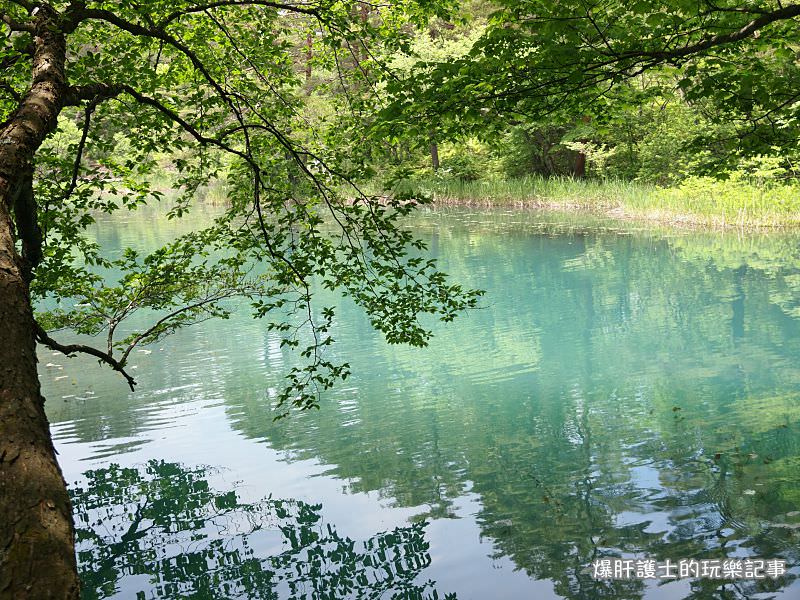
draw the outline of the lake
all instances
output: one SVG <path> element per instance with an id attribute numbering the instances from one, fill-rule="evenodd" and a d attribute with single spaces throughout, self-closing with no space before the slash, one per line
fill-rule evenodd
<path id="1" fill-rule="evenodd" d="M 208 321 L 134 353 L 131 365 L 140 387 L 132 394 L 121 377 L 87 357 L 69 359 L 40 348 L 40 372 L 59 459 L 75 501 L 78 551 L 85 598 L 579 598 L 800 598 L 800 237 L 782 234 L 754 235 L 642 230 L 594 218 L 531 212 L 449 210 L 421 213 L 408 222 L 448 273 L 465 285 L 487 290 L 480 307 L 436 329 L 431 346 L 422 350 L 385 344 L 359 309 L 345 300 L 337 311 L 332 356 L 351 363 L 353 375 L 321 398 L 321 408 L 274 422 L 270 404 L 295 358 L 245 307 L 228 321 Z M 787 573 L 776 579 L 595 579 L 592 562 L 606 557 L 656 560 L 754 558 L 786 560 Z M 188 226 L 144 213 L 97 223 L 92 233 L 110 254 L 128 245 L 144 250 L 170 240 Z"/>

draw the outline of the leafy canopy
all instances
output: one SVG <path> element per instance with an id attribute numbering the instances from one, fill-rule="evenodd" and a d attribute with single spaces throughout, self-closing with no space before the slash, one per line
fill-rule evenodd
<path id="1" fill-rule="evenodd" d="M 6 3 L 0 13 L 2 77 L 0 81 L 0 119 L 11 119 L 28 97 L 39 27 L 45 26 L 66 41 L 60 126 L 37 151 L 32 181 L 36 224 L 28 228 L 17 222 L 23 250 L 32 267 L 31 288 L 33 299 L 56 309 L 37 313 L 39 340 L 66 353 L 89 352 L 122 372 L 133 347 L 157 340 L 179 327 L 230 314 L 229 298 L 247 297 L 257 317 L 269 316 L 267 327 L 282 332 L 285 346 L 297 347 L 307 362 L 291 370 L 278 406 L 315 407 L 319 391 L 348 375 L 348 364 L 329 361 L 322 349 L 329 344 L 334 308 L 312 306 L 312 284 L 339 290 L 363 307 L 390 343 L 426 344 L 430 333 L 419 320 L 426 313 L 448 321 L 460 310 L 474 305 L 479 294 L 448 282 L 433 261 L 418 257 L 423 246 L 399 222 L 423 200 L 399 197 L 390 200 L 366 195 L 351 181 L 364 167 L 336 132 L 319 133 L 302 112 L 304 92 L 294 49 L 309 27 L 317 32 L 319 60 L 337 65 L 341 84 L 361 70 L 353 62 L 354 48 L 367 48 L 375 61 L 407 43 L 407 30 L 443 8 L 439 3 L 406 1 L 383 6 L 365 19 L 354 2 L 287 3 L 262 1 L 66 1 L 43 4 L 19 0 Z M 199 190 L 221 177 L 227 181 L 231 206 L 208 228 L 194 230 L 146 256 L 129 249 L 119 258 L 109 257 L 85 232 L 99 213 L 115 213 L 165 198 L 152 181 L 166 167 L 172 175 L 172 218 L 190 219 Z M 47 332 L 62 328 L 106 338 L 104 348 L 61 344 Z M 149 326 L 134 328 L 125 325 L 136 312 L 150 315 Z M 116 282 L 103 274 L 121 272 Z"/>
<path id="2" fill-rule="evenodd" d="M 434 120 L 447 137 L 466 133 L 485 135 L 492 127 L 503 128 L 511 121 L 564 123 L 591 116 L 594 123 L 655 96 L 677 93 L 689 104 L 711 99 L 718 120 L 737 123 L 739 136 L 753 133 L 770 138 L 762 141 L 767 147 L 776 140 L 797 139 L 797 123 L 800 34 L 797 25 L 800 5 L 765 0 L 724 0 L 717 2 L 686 0 L 624 2 L 617 0 L 595 1 L 499 0 L 486 30 L 465 55 L 453 61 L 420 61 L 409 75 L 389 86 L 393 101 L 384 111 L 384 131 L 416 129 L 423 136 L 422 125 Z M 650 89 L 632 95 L 625 83 L 647 74 Z"/>

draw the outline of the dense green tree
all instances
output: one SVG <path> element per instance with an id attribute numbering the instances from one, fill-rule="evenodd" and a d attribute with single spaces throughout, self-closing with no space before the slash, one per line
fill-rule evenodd
<path id="1" fill-rule="evenodd" d="M 558 3 L 505 0 L 495 14 L 485 34 L 462 59 L 433 67 L 422 65 L 416 75 L 426 75 L 426 82 L 439 84 L 426 89 L 449 109 L 461 106 L 459 121 L 479 123 L 482 115 L 494 111 L 521 111 L 539 115 L 561 110 L 580 115 L 588 100 L 602 97 L 616 85 L 657 67 L 674 66 L 682 68 L 678 84 L 688 98 L 713 96 L 732 105 L 749 108 L 753 120 L 776 118 L 775 110 L 791 106 L 800 94 L 793 83 L 796 72 L 796 20 L 800 13 L 800 6 L 769 1 L 745 2 L 655 2 L 644 0 L 632 3 L 607 1 L 589 3 L 579 0 Z M 407 87 L 403 96 L 409 103 L 419 103 Z M 462 105 L 466 97 L 472 102 Z"/>
<path id="2" fill-rule="evenodd" d="M 598 143 L 612 143 L 616 149 L 614 174 L 669 182 L 677 174 L 668 165 L 678 152 L 686 153 L 694 172 L 718 172 L 736 166 L 737 157 L 780 151 L 783 156 L 794 155 L 800 134 L 796 115 L 800 91 L 796 83 L 800 73 L 797 58 L 799 5 L 763 0 L 744 2 L 639 1 L 634 2 L 570 0 L 563 2 L 500 0 L 484 33 L 464 55 L 448 61 L 420 60 L 406 77 L 388 83 L 392 101 L 384 111 L 378 134 L 397 131 L 416 136 L 422 147 L 429 122 L 436 122 L 442 140 L 465 135 L 504 136 L 510 127 L 517 134 L 510 148 L 520 159 L 506 171 L 515 176 L 526 166 L 546 174 L 555 170 L 542 150 L 560 141 L 573 142 L 591 138 Z M 682 117 L 676 130 L 663 131 L 662 120 L 673 121 L 660 110 L 665 107 L 690 119 L 697 126 L 688 132 Z M 666 135 L 672 143 L 670 156 L 650 156 L 652 137 L 659 141 Z M 563 129 L 560 137 L 537 140 L 528 133 L 546 131 L 549 126 Z M 642 139 L 645 147 L 641 155 L 634 146 Z M 666 177 L 654 172 L 667 164 Z M 590 119 L 588 132 L 576 131 Z"/>
<path id="3" fill-rule="evenodd" d="M 293 368 L 278 403 L 282 409 L 316 406 L 318 392 L 349 373 L 347 364 L 330 362 L 322 351 L 333 341 L 326 331 L 334 310 L 311 307 L 311 278 L 354 298 L 389 341 L 424 345 L 429 334 L 417 318 L 426 312 L 447 320 L 474 302 L 477 294 L 449 284 L 433 263 L 408 254 L 420 247 L 395 221 L 416 205 L 409 199 L 382 203 L 351 186 L 343 196 L 339 191 L 361 167 L 311 130 L 299 107 L 304 74 L 296 68 L 290 37 L 297 34 L 297 17 L 315 22 L 323 44 L 335 49 L 357 42 L 394 48 L 401 44 L 406 24 L 426 21 L 430 7 L 413 2 L 395 3 L 364 19 L 355 2 L 298 3 L 263 0 L 163 1 L 3 0 L 0 4 L 0 262 L 0 497 L 0 595 L 4 598 L 75 598 L 78 594 L 70 503 L 51 441 L 36 371 L 36 341 L 65 353 L 89 352 L 135 383 L 124 367 L 134 347 L 156 340 L 180 327 L 230 313 L 225 301 L 234 296 L 249 298 L 257 316 L 269 315 L 268 327 L 283 333 L 285 346 L 298 347 L 307 364 Z M 179 218 L 191 210 L 197 190 L 227 167 L 232 207 L 209 228 L 190 232 L 146 257 L 130 250 L 112 261 L 83 235 L 95 212 L 131 209 L 160 195 L 147 181 L 163 156 L 171 160 L 178 192 L 172 215 Z M 51 330 L 65 327 L 106 338 L 102 348 L 57 342 Z M 134 312 L 153 315 L 149 326 L 132 330 L 125 322 Z M 60 308 L 35 315 L 32 306 L 43 299 Z M 102 273 L 119 272 L 118 282 L 106 281 Z M 71 138 L 66 131 L 77 123 L 79 133 Z"/>

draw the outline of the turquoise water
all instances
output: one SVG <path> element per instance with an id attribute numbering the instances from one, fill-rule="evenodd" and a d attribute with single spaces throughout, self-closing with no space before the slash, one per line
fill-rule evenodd
<path id="1" fill-rule="evenodd" d="M 351 362 L 353 376 L 323 397 L 320 409 L 273 423 L 269 404 L 294 358 L 246 309 L 228 321 L 202 323 L 135 354 L 132 364 L 140 385 L 132 395 L 121 378 L 87 358 L 69 359 L 40 350 L 40 372 L 61 464 L 74 496 L 84 593 L 87 598 L 195 597 L 200 598 L 800 598 L 800 238 L 784 235 L 754 236 L 621 230 L 602 220 L 532 213 L 450 211 L 425 213 L 409 223 L 456 280 L 487 291 L 480 308 L 439 327 L 429 348 L 417 350 L 385 344 L 358 309 L 345 301 L 338 310 L 333 357 Z M 592 560 L 613 556 L 657 559 L 784 558 L 789 572 L 778 580 L 594 580 Z M 145 214 L 96 225 L 95 236 L 112 253 L 127 245 L 145 249 L 173 238 L 185 226 Z"/>

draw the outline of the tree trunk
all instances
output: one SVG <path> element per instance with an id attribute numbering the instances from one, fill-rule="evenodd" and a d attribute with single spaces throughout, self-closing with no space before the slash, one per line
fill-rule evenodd
<path id="1" fill-rule="evenodd" d="M 14 247 L 6 194 L 0 205 L 0 324 L 0 414 L 0 598 L 9 600 L 78 598 L 79 592 L 73 539 L 74 535 L 70 503 L 65 482 L 56 460 L 37 375 L 33 320 L 28 288 L 23 276 L 22 262 Z"/>
<path id="2" fill-rule="evenodd" d="M 579 178 L 584 178 L 586 174 L 586 154 L 578 151 L 575 161 L 574 165 L 573 172 L 574 177 Z"/>
<path id="3" fill-rule="evenodd" d="M 35 153 L 48 133 L 54 130 L 66 93 L 65 63 L 66 45 L 57 14 L 45 3 L 36 10 L 31 87 L 16 109 L 0 127 L 0 482 L 0 600 L 78 599 L 79 587 L 74 549 L 74 532 L 70 503 L 66 485 L 56 460 L 38 380 L 34 324 L 28 282 L 39 254 L 41 239 L 37 237 L 36 212 L 29 186 Z M 24 257 L 17 252 L 15 236 L 21 238 Z"/>
<path id="4" fill-rule="evenodd" d="M 440 168 L 440 163 L 438 149 L 438 144 L 434 143 L 430 143 L 430 152 L 433 170 L 436 171 Z"/>

